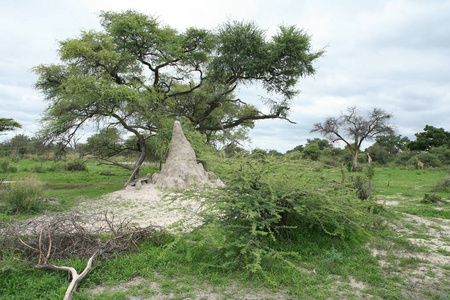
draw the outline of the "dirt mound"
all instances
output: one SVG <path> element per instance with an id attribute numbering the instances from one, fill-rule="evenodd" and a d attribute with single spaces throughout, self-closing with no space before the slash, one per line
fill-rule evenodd
<path id="1" fill-rule="evenodd" d="M 166 162 L 161 171 L 152 176 L 151 181 L 155 186 L 177 188 L 186 188 L 194 184 L 201 186 L 207 185 L 214 186 L 221 186 L 224 184 L 211 172 L 207 172 L 201 163 L 197 163 L 195 151 L 194 150 L 182 131 L 181 125 L 179 121 L 175 121 L 173 129 L 173 133 L 171 141 L 169 153 Z"/>

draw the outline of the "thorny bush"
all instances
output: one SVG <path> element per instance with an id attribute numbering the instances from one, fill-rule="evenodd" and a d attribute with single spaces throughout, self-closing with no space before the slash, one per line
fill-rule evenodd
<path id="1" fill-rule="evenodd" d="M 186 193 L 184 197 L 197 197 L 205 203 L 208 208 L 203 211 L 204 225 L 198 229 L 200 238 L 199 245 L 206 246 L 211 249 L 217 249 L 220 253 L 217 257 L 223 257 L 221 267 L 233 266 L 238 267 L 244 266 L 253 272 L 262 271 L 262 261 L 266 258 L 277 258 L 285 260 L 289 253 L 281 253 L 269 245 L 279 241 L 288 232 L 292 234 L 306 230 L 312 230 L 345 239 L 356 234 L 369 224 L 375 216 L 370 214 L 368 203 L 359 199 L 353 187 L 332 183 L 316 172 L 309 170 L 310 166 L 300 161 L 291 162 L 282 158 L 261 157 L 257 158 L 236 159 L 234 163 L 228 165 L 229 170 L 220 170 L 221 176 L 226 182 L 226 187 L 203 192 L 193 191 Z"/>

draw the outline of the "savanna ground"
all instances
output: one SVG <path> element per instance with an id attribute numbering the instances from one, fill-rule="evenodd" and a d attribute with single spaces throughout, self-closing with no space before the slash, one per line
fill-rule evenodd
<path id="1" fill-rule="evenodd" d="M 134 251 L 117 254 L 107 260 L 96 261 L 95 267 L 79 285 L 75 299 L 450 299 L 450 209 L 448 188 L 431 191 L 449 176 L 449 167 L 420 170 L 409 167 L 380 167 L 375 167 L 372 196 L 377 217 L 371 231 L 347 238 L 330 236 L 314 228 L 301 228 L 272 247 L 294 253 L 287 264 L 268 259 L 262 261 L 263 272 L 253 272 L 247 268 L 227 267 L 215 261 L 224 259 L 206 247 L 193 247 L 198 231 L 176 235 L 168 234 L 158 243 L 141 241 Z M 87 170 L 71 171 L 64 169 L 64 163 L 35 158 L 3 161 L 3 171 L 9 171 L 7 181 L 39 180 L 45 185 L 38 209 L 20 213 L 4 203 L 0 208 L 0 217 L 5 224 L 12 219 L 22 221 L 41 215 L 43 210 L 50 214 L 82 208 L 89 202 L 97 210 L 130 211 L 139 204 L 131 202 L 108 202 L 105 196 L 122 188 L 129 172 L 87 161 Z M 62 299 L 68 283 L 67 272 L 34 269 L 32 264 L 11 251 L 3 250 L 0 271 L 0 299 Z M 310 163 L 308 168 L 296 167 L 300 162 L 292 161 L 292 169 L 302 173 L 302 178 L 318 177 L 327 182 L 342 180 L 339 167 L 325 167 L 319 163 Z M 73 266 L 80 272 L 86 266 L 86 258 L 65 258 L 56 263 Z M 143 167 L 142 174 L 155 172 L 158 168 L 148 165 Z M 16 183 L 4 183 L 1 188 L 7 189 Z M 347 182 L 352 174 L 346 172 Z"/>

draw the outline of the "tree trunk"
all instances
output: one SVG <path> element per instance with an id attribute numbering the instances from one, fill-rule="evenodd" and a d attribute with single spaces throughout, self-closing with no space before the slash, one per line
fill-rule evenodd
<path id="1" fill-rule="evenodd" d="M 124 187 L 128 186 L 131 182 L 139 177 L 139 172 L 140 168 L 146 157 L 147 153 L 147 147 L 145 141 L 146 140 L 142 137 L 138 137 L 139 141 L 139 145 L 141 149 L 141 153 L 134 166 L 134 169 L 130 177 L 126 183 L 125 183 Z"/>
<path id="2" fill-rule="evenodd" d="M 357 164 L 358 150 L 354 150 L 356 151 L 353 154 L 353 163 L 352 172 L 356 172 Z"/>

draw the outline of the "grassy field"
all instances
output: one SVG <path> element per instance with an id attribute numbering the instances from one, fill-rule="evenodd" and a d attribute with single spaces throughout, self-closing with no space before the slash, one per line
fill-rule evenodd
<path id="1" fill-rule="evenodd" d="M 419 170 L 410 168 L 389 168 L 380 166 L 375 168 L 373 180 L 373 198 L 379 205 L 379 220 L 372 231 L 345 239 L 331 236 L 315 230 L 299 229 L 295 234 L 273 243 L 273 248 L 293 254 L 288 265 L 268 258 L 263 263 L 265 273 L 255 273 L 245 269 L 221 267 L 214 263 L 217 254 L 207 247 L 192 247 L 199 233 L 195 231 L 179 237 L 168 235 L 161 243 L 144 242 L 138 245 L 138 251 L 117 255 L 106 261 L 100 261 L 79 286 L 75 299 L 450 299 L 450 195 L 448 190 L 431 191 L 449 176 L 449 168 Z M 56 162 L 30 158 L 9 162 L 9 166 L 17 169 L 4 180 L 19 181 L 33 175 L 44 183 L 44 209 L 55 212 L 75 208 L 82 200 L 93 199 L 121 188 L 130 173 L 110 166 L 98 165 L 93 161 L 87 162 L 87 171 L 64 171 L 64 162 Z M 35 269 L 29 262 L 23 261 L 4 250 L 0 271 L 0 299 L 62 299 L 67 286 L 67 273 L 59 271 L 46 271 Z M 327 181 L 341 181 L 340 168 L 323 168 L 318 164 L 314 164 L 304 171 L 303 181 L 314 176 Z M 58 262 L 62 265 L 74 266 L 80 272 L 86 264 L 86 259 L 71 258 Z M 8 220 L 12 217 L 4 205 L 0 215 L 2 220 Z M 142 174 L 156 172 L 156 167 L 145 166 Z M 23 213 L 14 217 L 21 219 L 32 217 L 33 213 Z M 294 162 L 292 169 L 282 172 L 294 172 L 297 167 Z M 347 180 L 356 174 L 346 173 Z"/>

